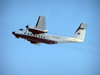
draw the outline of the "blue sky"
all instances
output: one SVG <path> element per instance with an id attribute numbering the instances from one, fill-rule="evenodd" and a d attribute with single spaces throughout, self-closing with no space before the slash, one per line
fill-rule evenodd
<path id="1" fill-rule="evenodd" d="M 0 0 L 0 35 L 1 33 L 0 40 L 0 75 L 100 75 L 100 43 L 99 39 L 100 35 L 100 1 L 98 0 L 48 0 Z M 77 28 L 79 27 L 80 23 L 84 23 L 88 24 L 84 42 L 82 43 L 75 43 L 59 44 L 53 45 L 43 44 L 40 46 L 36 46 L 32 44 L 31 44 L 27 41 L 23 42 L 25 41 L 22 39 L 17 39 L 12 35 L 12 31 L 16 31 L 20 28 L 24 28 L 27 24 L 35 26 L 39 15 L 43 15 L 46 16 L 46 27 L 48 31 L 48 34 L 58 35 L 72 37 Z"/>

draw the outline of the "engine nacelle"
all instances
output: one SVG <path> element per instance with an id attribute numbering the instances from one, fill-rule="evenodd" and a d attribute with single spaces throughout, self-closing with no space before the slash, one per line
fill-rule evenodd
<path id="1" fill-rule="evenodd" d="M 49 32 L 47 31 L 49 30 L 42 30 L 37 28 L 33 28 L 29 27 L 28 30 L 34 34 L 45 33 Z"/>

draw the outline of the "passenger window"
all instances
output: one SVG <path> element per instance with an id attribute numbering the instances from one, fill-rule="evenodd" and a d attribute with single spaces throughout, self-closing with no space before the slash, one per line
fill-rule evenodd
<path id="1" fill-rule="evenodd" d="M 36 35 L 35 35 L 36 37 L 38 36 Z"/>
<path id="2" fill-rule="evenodd" d="M 42 35 L 41 38 L 43 37 Z"/>

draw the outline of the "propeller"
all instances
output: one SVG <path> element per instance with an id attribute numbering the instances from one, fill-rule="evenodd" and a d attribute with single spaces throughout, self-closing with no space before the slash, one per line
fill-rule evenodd
<path id="1" fill-rule="evenodd" d="M 28 30 L 29 25 L 28 27 L 28 23 L 27 26 L 25 26 Z"/>
<path id="2" fill-rule="evenodd" d="M 29 27 L 28 23 L 26 27 L 25 25 L 26 29 L 26 34 Z"/>
<path id="3" fill-rule="evenodd" d="M 29 27 L 28 23 L 26 27 L 25 25 L 26 29 L 26 33 L 25 31 L 26 34 Z M 26 40 L 25 38 L 24 43 Z"/>

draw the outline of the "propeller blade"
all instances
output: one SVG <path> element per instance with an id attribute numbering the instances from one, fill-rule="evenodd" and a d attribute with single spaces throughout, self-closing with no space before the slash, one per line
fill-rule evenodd
<path id="1" fill-rule="evenodd" d="M 28 23 L 27 26 L 25 26 L 28 30 L 29 26 Z"/>
<path id="2" fill-rule="evenodd" d="M 29 26 L 27 24 L 26 28 L 28 29 Z"/>
<path id="3" fill-rule="evenodd" d="M 26 34 L 28 29 L 29 28 L 28 23 L 26 27 L 25 25 L 26 29 Z"/>

